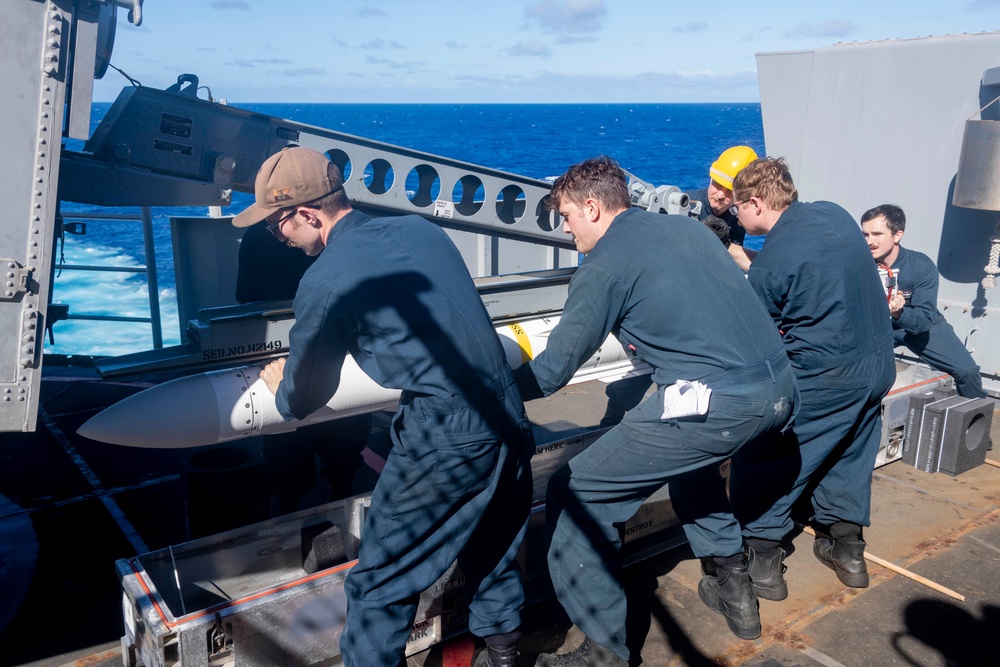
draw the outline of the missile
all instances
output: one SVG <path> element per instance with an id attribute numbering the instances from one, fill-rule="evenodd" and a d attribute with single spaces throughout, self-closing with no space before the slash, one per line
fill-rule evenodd
<path id="1" fill-rule="evenodd" d="M 110 406 L 87 421 L 76 431 L 82 436 L 105 443 L 145 448 L 170 449 L 209 445 L 260 435 L 290 432 L 302 426 L 382 410 L 395 409 L 401 392 L 377 385 L 348 354 L 343 364 L 339 388 L 327 404 L 301 420 L 285 421 L 277 410 L 274 397 L 259 377 L 265 363 L 202 373 L 177 379 L 149 388 Z M 514 368 L 532 359 L 545 349 L 548 336 L 558 322 L 558 316 L 496 326 L 509 364 Z M 650 372 L 649 367 L 628 354 L 614 336 L 610 336 L 574 376 L 570 384 L 598 379 L 607 381 Z"/>

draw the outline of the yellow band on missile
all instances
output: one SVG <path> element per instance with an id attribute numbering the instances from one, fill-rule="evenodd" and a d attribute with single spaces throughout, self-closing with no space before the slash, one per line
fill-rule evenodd
<path id="1" fill-rule="evenodd" d="M 515 335 L 515 339 L 521 350 L 521 364 L 529 362 L 533 358 L 530 341 L 524 329 L 518 323 L 513 323 L 509 325 L 509 327 Z"/>

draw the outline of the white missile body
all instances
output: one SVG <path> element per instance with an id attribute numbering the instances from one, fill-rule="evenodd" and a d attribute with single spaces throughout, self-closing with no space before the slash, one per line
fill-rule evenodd
<path id="1" fill-rule="evenodd" d="M 274 397 L 259 377 L 265 363 L 187 376 L 146 389 L 103 410 L 81 426 L 77 433 L 93 440 L 119 445 L 147 448 L 173 449 L 208 445 L 259 435 L 289 432 L 302 426 L 396 407 L 400 391 L 381 387 L 368 376 L 348 355 L 342 368 L 339 388 L 327 404 L 302 420 L 285 421 L 277 410 Z M 496 327 L 512 369 L 533 358 L 545 349 L 548 336 L 560 318 L 550 317 Z M 596 379 L 611 380 L 650 372 L 649 367 L 629 355 L 612 335 L 575 374 L 570 384 Z"/>

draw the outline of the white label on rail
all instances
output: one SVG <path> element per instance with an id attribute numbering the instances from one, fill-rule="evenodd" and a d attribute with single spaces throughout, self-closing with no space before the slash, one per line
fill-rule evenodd
<path id="1" fill-rule="evenodd" d="M 455 207 L 454 203 L 444 200 L 436 200 L 434 204 L 434 209 L 433 213 L 434 217 L 439 217 L 448 219 L 452 219 L 454 216 Z"/>

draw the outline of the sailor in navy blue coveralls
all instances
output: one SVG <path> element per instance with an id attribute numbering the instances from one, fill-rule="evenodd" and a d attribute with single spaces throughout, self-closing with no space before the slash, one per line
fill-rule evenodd
<path id="1" fill-rule="evenodd" d="M 788 593 L 781 572 L 782 553 L 776 545 L 792 530 L 791 508 L 809 484 L 814 521 L 835 534 L 822 533 L 814 547 L 820 560 L 834 569 L 846 585 L 867 585 L 860 528 L 870 524 L 871 477 L 881 435 L 881 402 L 895 379 L 892 335 L 885 294 L 858 223 L 841 207 L 830 202 L 800 203 L 783 160 L 765 159 L 750 164 L 734 180 L 740 223 L 752 234 L 767 233 L 766 242 L 750 267 L 748 278 L 781 334 L 796 377 L 801 399 L 793 427 L 794 437 L 787 441 L 782 456 L 758 456 L 750 449 L 734 458 L 731 497 L 751 551 L 751 573 L 758 596 L 781 600 Z M 774 182 L 782 180 L 772 170 L 781 171 L 789 187 L 787 208 L 767 202 L 761 193 L 775 191 Z M 840 540 L 832 565 L 825 557 L 834 539 Z M 755 570 L 755 552 L 769 555 L 760 561 L 761 569 Z"/>
<path id="2" fill-rule="evenodd" d="M 328 401 L 340 382 L 337 371 L 348 352 L 368 375 L 382 386 L 404 390 L 390 431 L 393 446 L 373 494 L 360 545 L 359 560 L 347 578 L 348 612 L 340 647 L 347 665 L 397 665 L 413 623 L 419 594 L 433 584 L 456 559 L 466 578 L 470 609 L 469 629 L 479 637 L 516 631 L 524 601 L 516 560 L 530 507 L 532 439 L 522 402 L 495 330 L 457 250 L 441 229 L 416 215 L 373 219 L 355 210 L 339 220 L 329 235 L 326 249 L 302 278 L 293 304 L 296 321 L 290 333 L 290 353 L 276 398 L 279 410 L 286 419 L 305 417 Z"/>
<path id="3" fill-rule="evenodd" d="M 658 390 L 549 479 L 546 513 L 551 539 L 548 555 L 549 570 L 557 597 L 570 617 L 590 641 L 626 660 L 629 654 L 625 641 L 626 600 L 621 582 L 620 528 L 649 496 L 669 481 L 671 499 L 695 554 L 701 557 L 742 555 L 743 542 L 716 467 L 745 445 L 778 433 L 791 419 L 795 386 L 779 336 L 726 249 L 706 226 L 691 217 L 656 214 L 634 208 L 612 213 L 613 221 L 596 243 L 571 218 L 565 218 L 581 252 L 588 253 L 571 280 L 563 313 L 543 352 L 514 372 L 525 400 L 553 394 L 570 380 L 575 371 L 602 345 L 609 332 L 651 367 Z M 707 414 L 663 420 L 665 389 L 679 380 L 698 380 L 712 389 Z M 684 475 L 704 468 L 709 475 Z"/>
<path id="4" fill-rule="evenodd" d="M 302 419 L 326 404 L 341 384 L 340 370 L 348 353 L 378 385 L 401 390 L 401 400 L 389 431 L 393 445 L 371 499 L 360 540 L 358 560 L 346 579 L 347 611 L 339 646 L 345 666 L 395 667 L 402 665 L 419 598 L 456 560 L 464 575 L 470 632 L 486 639 L 488 650 L 479 654 L 476 665 L 514 665 L 524 596 L 516 556 L 525 533 L 532 492 L 530 460 L 535 448 L 523 404 L 501 344 L 461 256 L 442 229 L 417 215 L 374 219 L 350 208 L 337 167 L 322 153 L 303 147 L 289 147 L 267 158 L 256 175 L 254 204 L 233 218 L 235 227 L 248 227 L 263 219 L 277 239 L 317 258 L 302 277 L 293 304 L 296 320 L 289 334 L 289 356 L 269 363 L 259 373 L 285 419 Z"/>
<path id="5" fill-rule="evenodd" d="M 939 276 L 937 268 L 931 259 L 922 253 L 899 246 L 898 254 L 891 267 L 898 275 L 897 289 L 906 300 L 899 317 L 891 320 L 896 345 L 905 346 L 934 368 L 952 375 L 955 379 L 957 394 L 967 398 L 985 398 L 988 394 L 983 388 L 979 367 L 952 327 L 937 308 L 937 299 Z"/>

